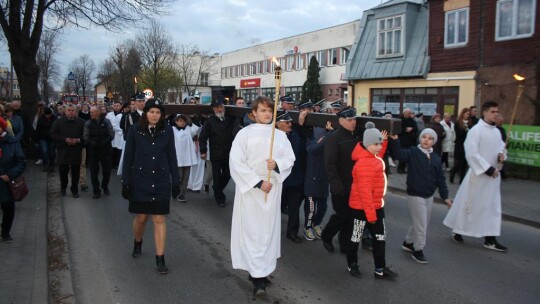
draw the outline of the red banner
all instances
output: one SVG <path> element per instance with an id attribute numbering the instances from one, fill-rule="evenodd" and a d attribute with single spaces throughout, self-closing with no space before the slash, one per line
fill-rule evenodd
<path id="1" fill-rule="evenodd" d="M 260 87 L 261 78 L 253 78 L 253 79 L 249 79 L 241 80 L 240 82 L 240 86 L 241 88 L 245 88 Z"/>

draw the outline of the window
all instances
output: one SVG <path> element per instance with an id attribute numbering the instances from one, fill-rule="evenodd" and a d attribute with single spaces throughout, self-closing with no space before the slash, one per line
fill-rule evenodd
<path id="1" fill-rule="evenodd" d="M 209 73 L 200 73 L 200 85 L 203 86 L 208 86 L 209 77 Z"/>
<path id="2" fill-rule="evenodd" d="M 331 89 L 328 89 L 328 96 L 332 96 L 333 94 L 333 89 L 329 88 Z"/>
<path id="3" fill-rule="evenodd" d="M 337 63 L 337 49 L 330 49 L 328 52 L 328 65 L 336 65 Z"/>
<path id="4" fill-rule="evenodd" d="M 326 66 L 327 65 L 326 50 L 324 50 L 316 53 L 316 57 L 320 67 Z"/>
<path id="5" fill-rule="evenodd" d="M 394 57 L 403 55 L 403 23 L 404 15 L 399 15 L 401 16 L 396 16 L 377 20 L 377 57 Z"/>
<path id="6" fill-rule="evenodd" d="M 462 9 L 450 11 L 445 14 L 445 47 L 450 47 L 461 46 L 465 45 L 468 41 L 468 22 L 469 8 Z"/>
<path id="7" fill-rule="evenodd" d="M 340 96 L 340 88 L 336 88 L 335 92 L 335 96 Z"/>
<path id="8" fill-rule="evenodd" d="M 496 41 L 502 40 L 518 39 L 532 36 L 534 29 L 536 6 L 536 0 L 500 0 L 497 2 L 496 19 Z"/>
<path id="9" fill-rule="evenodd" d="M 304 56 L 302 54 L 298 54 L 300 55 L 297 55 L 297 59 L 296 70 L 300 70 L 304 69 Z"/>
<path id="10" fill-rule="evenodd" d="M 268 66 L 269 60 L 265 60 L 264 62 L 263 60 L 263 74 L 269 73 L 268 72 Z"/>
<path id="11" fill-rule="evenodd" d="M 350 53 L 350 49 L 348 48 L 343 47 L 342 49 L 341 47 L 340 61 L 340 65 L 342 65 L 346 64 L 347 61 Z"/>
<path id="12" fill-rule="evenodd" d="M 286 71 L 291 71 L 293 68 L 294 62 L 294 58 L 295 56 L 293 55 L 291 56 L 289 56 L 285 59 L 287 59 Z"/>

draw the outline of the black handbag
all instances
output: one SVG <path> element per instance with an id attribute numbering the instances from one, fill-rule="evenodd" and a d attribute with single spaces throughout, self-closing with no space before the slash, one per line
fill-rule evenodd
<path id="1" fill-rule="evenodd" d="M 27 195 L 30 192 L 23 176 L 19 177 L 14 179 L 8 182 L 10 191 L 12 195 L 13 200 L 16 201 L 20 201 L 24 199 Z"/>

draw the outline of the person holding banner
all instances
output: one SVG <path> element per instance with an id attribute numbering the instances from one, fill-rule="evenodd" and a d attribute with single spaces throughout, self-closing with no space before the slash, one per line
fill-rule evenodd
<path id="1" fill-rule="evenodd" d="M 240 130 L 233 141 L 229 161 L 231 176 L 235 183 L 235 193 L 231 231 L 231 256 L 233 268 L 249 271 L 249 279 L 253 282 L 255 296 L 260 296 L 266 294 L 266 287 L 271 284 L 267 277 L 275 270 L 278 258 L 280 257 L 281 231 L 280 202 L 283 182 L 290 174 L 295 160 L 293 149 L 285 133 L 279 130 L 275 130 L 272 159 L 268 159 L 271 140 L 273 113 L 274 104 L 268 97 L 259 97 L 253 102 L 252 112 L 257 122 Z M 267 181 L 267 172 L 271 170 L 270 181 Z"/>

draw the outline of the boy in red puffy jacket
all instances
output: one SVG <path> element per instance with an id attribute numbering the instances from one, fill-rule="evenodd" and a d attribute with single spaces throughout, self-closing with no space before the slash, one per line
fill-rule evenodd
<path id="1" fill-rule="evenodd" d="M 387 131 L 378 131 L 373 123 L 367 122 L 362 143 L 357 144 L 352 154 L 352 158 L 355 163 L 352 174 L 353 180 L 349 202 L 353 223 L 353 231 L 347 253 L 348 271 L 353 276 L 359 278 L 360 274 L 357 263 L 357 255 L 359 243 L 362 237 L 363 230 L 367 227 L 373 239 L 373 253 L 375 268 L 373 277 L 381 279 L 393 279 L 398 275 L 386 266 L 385 256 L 386 232 L 384 220 L 384 197 L 387 185 L 384 162 L 382 158 L 386 150 L 387 144 Z"/>

